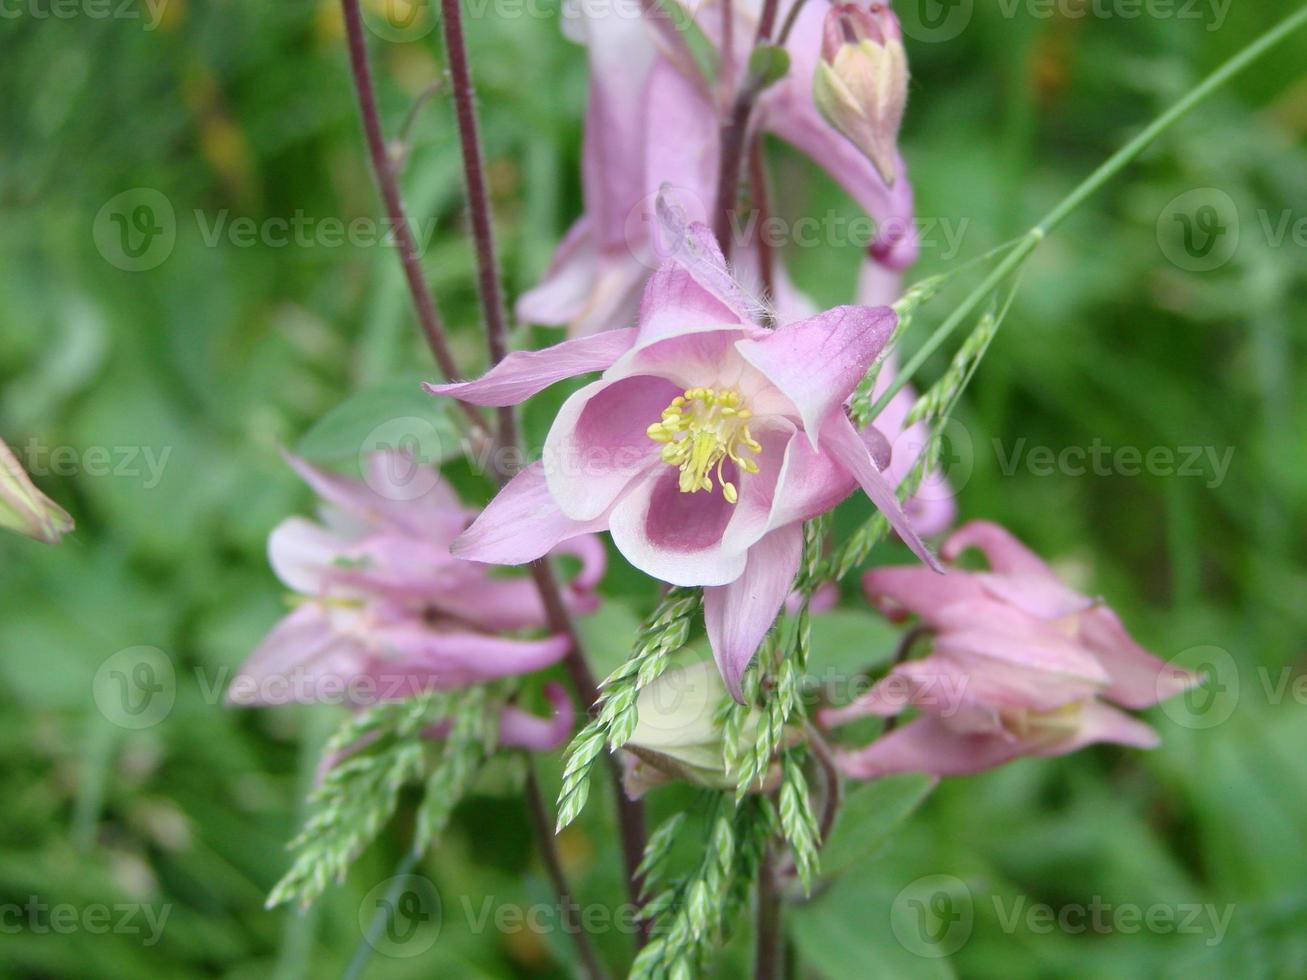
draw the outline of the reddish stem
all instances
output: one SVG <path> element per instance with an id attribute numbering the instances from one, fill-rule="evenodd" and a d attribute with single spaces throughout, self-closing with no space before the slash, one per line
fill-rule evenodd
<path id="1" fill-rule="evenodd" d="M 479 136 L 472 79 L 468 61 L 459 0 L 442 0 L 442 19 L 461 146 L 468 199 L 477 258 L 480 291 L 485 319 L 489 353 L 492 366 L 508 355 L 507 321 L 499 277 L 492 218 Z M 564 662 L 575 690 L 588 706 L 596 703 L 598 688 L 584 656 L 583 648 L 557 580 L 546 558 L 532 563 L 531 574 L 543 603 L 550 629 L 571 639 L 571 649 Z M 610 755 L 622 848 L 632 902 L 639 904 L 643 885 L 636 872 L 643 857 L 645 839 L 643 804 L 628 799 L 623 791 L 616 760 Z M 500 447 L 517 449 L 518 441 L 515 414 L 511 406 L 500 410 Z M 496 473 L 502 483 L 512 476 L 496 465 Z M 641 928 L 640 943 L 648 936 Z"/>
<path id="2" fill-rule="evenodd" d="M 375 178 L 393 229 L 403 270 L 421 329 L 446 380 L 458 380 L 460 373 L 447 341 L 447 332 L 424 280 L 415 243 L 399 190 L 394 166 L 386 147 L 377 106 L 358 0 L 342 0 L 342 4 L 351 69 L 366 141 Z M 477 432 L 488 435 L 485 421 L 477 410 L 465 403 L 458 402 Z"/>

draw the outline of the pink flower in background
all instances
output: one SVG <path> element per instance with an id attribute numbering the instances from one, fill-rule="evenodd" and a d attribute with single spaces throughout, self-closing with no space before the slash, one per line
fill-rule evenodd
<path id="1" fill-rule="evenodd" d="M 547 619 L 535 588 L 527 579 L 491 577 L 488 568 L 452 557 L 449 546 L 474 516 L 440 477 L 400 453 L 378 453 L 368 458 L 367 481 L 361 482 L 323 471 L 293 457 L 288 461 L 323 500 L 322 523 L 296 517 L 279 524 L 269 539 L 269 559 L 279 578 L 299 596 L 297 608 L 281 621 L 240 669 L 227 694 L 231 704 L 256 705 L 330 701 L 355 705 L 410 697 L 429 689 L 452 689 L 543 669 L 559 661 L 571 648 L 566 636 L 524 639 L 500 634 L 545 627 Z M 591 535 L 556 541 L 553 551 L 575 555 L 582 563 L 565 596 L 574 612 L 591 611 L 599 602 L 594 590 L 606 566 L 602 543 Z M 559 734 L 551 724 L 508 708 L 503 719 L 502 739 L 544 743 Z"/>
<path id="2" fill-rule="evenodd" d="M 1148 749 L 1158 743 L 1154 730 L 1117 708 L 1140 709 L 1179 693 L 1198 682 L 1197 676 L 1169 666 L 1140 647 L 1109 608 L 1064 586 L 1044 562 L 998 525 L 976 521 L 962 527 L 945 543 L 943 556 L 953 562 L 966 548 L 978 548 L 988 560 L 990 571 L 933 575 L 915 567 L 876 568 L 865 576 L 863 584 L 871 602 L 894 617 L 913 612 L 934 636 L 934 652 L 920 660 L 904 662 L 854 704 L 820 713 L 821 723 L 834 726 L 867 715 L 896 716 L 910 706 L 919 709 L 921 716 L 861 749 L 839 753 L 838 762 L 843 772 L 858 779 L 914 771 L 954 776 L 984 770 L 1024 755 L 1052 757 L 1104 740 Z"/>
<path id="3" fill-rule="evenodd" d="M 710 90 L 687 45 L 685 32 L 663 13 L 634 19 L 624 9 L 580 3 L 565 13 L 565 29 L 588 47 L 591 75 L 582 169 L 584 213 L 564 238 L 542 283 L 520 298 L 516 313 L 523 322 L 568 326 L 573 337 L 629 326 L 638 308 L 642 288 L 662 255 L 653 203 L 665 183 L 677 188 L 677 200 L 692 216 L 704 221 L 714 207 L 719 160 L 719 93 Z M 893 147 L 883 146 L 878 159 L 894 179 L 888 183 L 864 154 L 823 118 L 811 95 L 822 46 L 824 12 L 822 4 L 805 4 L 786 45 L 792 63 L 787 76 L 761 94 L 751 120 L 755 131 L 775 134 L 822 166 L 881 228 L 871 251 L 876 260 L 895 270 L 914 262 L 918 246 L 912 233 L 913 197 L 901 158 Z M 730 77 L 740 79 L 757 25 L 758 3 L 736 3 Z M 736 260 L 743 271 L 757 264 L 757 229 L 744 229 Z M 720 11 L 714 4 L 695 9 L 699 28 L 719 44 Z M 784 20 L 791 4 L 782 2 L 778 23 Z"/>
<path id="4" fill-rule="evenodd" d="M 17 458 L 4 442 L 0 439 L 0 528 L 13 531 L 46 543 L 57 543 L 62 535 L 72 530 L 74 523 L 69 514 L 45 495 L 33 484 Z"/>
<path id="5" fill-rule="evenodd" d="M 676 585 L 705 587 L 705 621 L 718 666 L 732 693 L 738 698 L 740 678 L 787 596 L 802 554 L 802 521 L 832 509 L 859 485 L 921 558 L 935 561 L 913 531 L 882 471 L 889 463 L 888 443 L 876 429 L 858 432 L 845 414 L 844 403 L 884 347 L 896 320 L 889 308 L 843 306 L 773 330 L 762 328 L 727 270 L 710 231 L 700 223 L 676 228 L 677 215 L 663 207 L 668 236 L 680 235 L 681 245 L 645 288 L 638 327 L 569 340 L 545 350 L 513 353 L 478 381 L 428 386 L 434 392 L 488 407 L 519 403 L 557 381 L 588 372 L 604 373 L 564 402 L 546 440 L 542 459 L 517 475 L 452 547 L 454 554 L 484 563 L 521 564 L 582 533 L 606 529 L 629 562 L 647 574 Z"/>

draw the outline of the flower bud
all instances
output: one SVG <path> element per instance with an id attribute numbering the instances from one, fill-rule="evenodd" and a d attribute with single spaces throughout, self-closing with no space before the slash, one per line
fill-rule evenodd
<path id="1" fill-rule="evenodd" d="M 0 439 L 0 528 L 14 531 L 47 543 L 56 543 L 62 534 L 72 530 L 73 521 L 67 513 L 35 487 L 8 446 Z"/>
<path id="2" fill-rule="evenodd" d="M 824 21 L 822 51 L 814 76 L 813 99 L 827 121 L 866 155 L 888 185 L 894 182 L 897 137 L 906 104 L 908 76 L 907 61 L 898 19 L 885 5 L 877 3 L 865 8 L 856 4 L 834 4 Z"/>
<path id="3" fill-rule="evenodd" d="M 633 800 L 655 787 L 678 779 L 720 790 L 736 788 L 734 774 L 726 772 L 722 729 L 717 717 L 722 704 L 729 699 L 728 691 L 713 661 L 707 660 L 665 673 L 642 690 L 637 701 L 638 723 L 630 741 L 624 745 L 624 787 Z M 759 713 L 751 710 L 742 728 L 746 742 L 755 738 L 759 724 Z M 774 763 L 764 777 L 762 791 L 774 788 L 779 777 L 779 769 Z M 786 733 L 787 744 L 801 737 L 797 730 Z"/>

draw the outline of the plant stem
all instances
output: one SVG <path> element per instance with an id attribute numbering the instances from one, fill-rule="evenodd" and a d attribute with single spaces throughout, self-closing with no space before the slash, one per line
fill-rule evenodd
<path id="1" fill-rule="evenodd" d="M 526 781 L 525 788 L 529 815 L 542 859 L 552 883 L 563 915 L 564 931 L 572 936 L 586 974 L 592 980 L 604 980 L 607 975 L 586 932 L 578 919 L 578 910 L 570 893 L 565 874 L 556 848 L 552 822 L 548 814 L 533 762 L 528 755 L 526 762 Z"/>
<path id="2" fill-rule="evenodd" d="M 378 111 L 358 0 L 342 0 L 342 4 L 351 71 L 373 172 L 390 222 L 393 228 L 403 271 L 422 332 L 446 380 L 457 380 L 461 375 L 448 343 L 446 329 L 424 280 L 415 243 L 399 190 L 394 165 L 387 150 Z M 485 421 L 477 410 L 464 402 L 458 402 L 472 424 L 475 432 L 483 436 L 488 434 Z"/>
<path id="3" fill-rule="evenodd" d="M 777 888 L 773 858 L 770 847 L 759 868 L 758 880 L 756 914 L 754 980 L 779 980 L 782 962 L 782 944 L 781 924 L 782 916 L 781 897 Z"/>
<path id="4" fill-rule="evenodd" d="M 1162 133 L 1292 32 L 1307 23 L 1306 5 L 1230 58 L 1097 168 L 1031 228 L 999 265 L 974 289 L 903 367 L 873 406 L 869 417 L 874 419 L 930 356 L 991 292 L 1033 252 L 1047 234 L 1054 230 L 1087 199 L 1136 158 Z"/>
<path id="5" fill-rule="evenodd" d="M 363 938 L 359 941 L 341 980 L 356 980 L 361 976 L 389 921 L 405 885 L 404 878 L 413 872 L 420 859 L 420 853 L 411 847 L 404 854 L 391 874 L 392 884 L 385 897 L 386 901 L 380 902 Z"/>
<path id="6" fill-rule="evenodd" d="M 729 116 L 720 131 L 720 167 L 718 177 L 714 231 L 724 256 L 730 256 L 730 217 L 735 208 L 744 153 L 749 119 L 754 104 L 761 90 L 761 81 L 747 72 L 731 108 Z M 776 19 L 780 0 L 765 0 L 754 42 L 754 48 L 769 39 Z"/>
<path id="7" fill-rule="evenodd" d="M 825 787 L 825 797 L 818 830 L 820 843 L 823 848 L 828 841 L 843 800 L 843 787 L 831 748 L 819 731 L 809 722 L 804 722 L 809 744 L 814 756 L 822 770 Z"/>
<path id="8" fill-rule="evenodd" d="M 801 12 L 807 0 L 794 0 L 783 23 L 776 42 L 778 46 L 783 47 L 787 42 Z"/>
<path id="9" fill-rule="evenodd" d="M 464 166 L 466 187 L 476 249 L 480 290 L 486 325 L 487 341 L 491 367 L 508 354 L 507 325 L 494 242 L 492 218 L 479 139 L 475 100 L 465 42 L 459 0 L 442 0 L 442 19 Z M 572 644 L 564 663 L 575 691 L 589 707 L 595 703 L 599 690 L 584 655 L 583 647 L 548 557 L 531 563 L 531 574 L 544 607 L 550 630 L 567 636 Z M 640 905 L 642 884 L 637 872 L 646 843 L 643 804 L 625 797 L 616 760 L 608 754 L 631 901 Z M 500 409 L 499 449 L 519 448 L 515 412 L 511 406 Z M 496 464 L 494 469 L 501 486 L 512 475 Z M 643 922 L 638 937 L 642 945 L 648 931 Z"/>
<path id="10" fill-rule="evenodd" d="M 441 0 L 443 30 L 464 168 L 466 190 L 476 254 L 479 292 L 483 311 L 491 363 L 497 363 L 508 354 L 508 331 L 506 310 L 503 296 L 475 104 L 475 96 L 462 23 L 460 0 Z M 517 431 L 515 413 L 511 405 L 498 410 L 500 447 L 516 447 Z M 502 476 L 503 461 L 492 457 L 494 469 Z"/>
<path id="11" fill-rule="evenodd" d="M 761 136 L 755 136 L 751 142 L 748 161 L 751 196 L 757 218 L 756 227 L 763 229 L 769 226 L 770 212 L 766 164 Z M 774 250 L 766 234 L 760 234 L 757 247 L 759 270 L 759 281 L 766 301 L 773 305 L 777 299 L 775 291 L 775 259 Z"/>

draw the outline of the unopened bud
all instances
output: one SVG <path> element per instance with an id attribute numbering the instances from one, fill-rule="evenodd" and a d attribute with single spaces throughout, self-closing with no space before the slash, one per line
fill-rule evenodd
<path id="1" fill-rule="evenodd" d="M 35 487 L 17 459 L 4 442 L 0 439 L 0 528 L 14 531 L 47 543 L 56 543 L 62 534 L 72 530 L 73 521 L 67 513 Z"/>
<path id="2" fill-rule="evenodd" d="M 877 3 L 867 7 L 851 4 L 835 4 L 826 15 L 823 30 L 822 54 L 814 76 L 814 100 L 827 121 L 867 156 L 887 184 L 894 183 L 897 138 L 907 99 L 908 72 L 906 54 L 897 17 L 885 5 Z"/>

